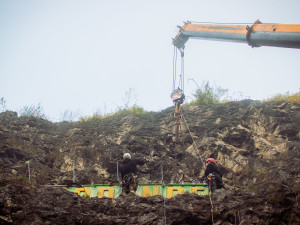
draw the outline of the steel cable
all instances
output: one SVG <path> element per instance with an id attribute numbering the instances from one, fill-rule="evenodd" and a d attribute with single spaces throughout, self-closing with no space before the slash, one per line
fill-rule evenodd
<path id="1" fill-rule="evenodd" d="M 174 46 L 173 59 L 173 82 L 172 91 L 176 89 L 177 73 L 177 67 L 178 51 L 177 47 Z M 181 54 L 181 74 L 178 76 L 180 77 L 178 83 L 178 88 L 180 88 L 184 93 L 184 53 L 183 49 L 179 49 Z"/>
<path id="2" fill-rule="evenodd" d="M 184 51 L 182 48 L 181 57 L 181 88 L 184 94 Z"/>
<path id="3" fill-rule="evenodd" d="M 173 84 L 172 91 L 175 90 L 176 80 L 176 76 L 177 70 L 176 72 L 177 67 L 176 69 L 177 63 L 177 49 L 174 45 L 173 60 Z"/>

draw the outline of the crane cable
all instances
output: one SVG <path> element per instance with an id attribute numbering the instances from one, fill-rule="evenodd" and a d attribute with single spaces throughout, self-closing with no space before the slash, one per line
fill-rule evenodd
<path id="1" fill-rule="evenodd" d="M 196 143 L 192 135 L 191 136 L 191 132 L 187 122 L 183 114 L 182 109 L 181 111 L 181 117 L 182 117 L 186 127 L 188 130 L 191 137 L 193 141 L 193 146 L 195 150 L 199 150 L 199 148 Z M 209 194 L 209 198 L 211 207 L 211 214 L 212 224 L 214 224 L 214 217 L 213 215 L 214 211 L 214 207 L 212 199 L 212 194 Z M 200 157 L 200 153 L 198 153 L 198 157 L 202 162 L 202 164 L 205 171 L 205 169 L 204 162 L 201 156 Z M 196 145 L 196 149 L 195 147 Z"/>
<path id="2" fill-rule="evenodd" d="M 175 46 L 174 45 L 173 60 L 173 82 L 172 91 L 176 90 L 175 89 L 176 81 L 176 76 L 177 70 L 176 72 L 177 66 L 176 67 L 177 63 L 177 50 Z"/>
<path id="3" fill-rule="evenodd" d="M 184 48 L 178 49 L 178 48 L 174 46 L 173 59 L 173 81 L 172 90 L 173 92 L 176 88 L 177 76 L 177 66 L 178 54 L 178 50 L 180 51 L 181 57 L 181 70 L 179 75 L 178 88 L 182 90 L 183 93 L 184 91 Z"/>
<path id="4" fill-rule="evenodd" d="M 182 48 L 181 50 L 180 48 L 181 56 L 181 76 L 180 74 L 181 80 L 181 88 L 184 94 L 184 48 Z"/>
<path id="5" fill-rule="evenodd" d="M 199 148 L 196 143 L 192 135 L 183 113 L 180 107 L 180 104 L 182 104 L 184 100 L 185 96 L 184 95 L 184 48 L 179 49 L 179 50 L 181 54 L 181 71 L 179 83 L 178 88 L 177 90 L 181 91 L 183 97 L 175 101 L 173 100 L 176 106 L 174 115 L 176 119 L 176 125 L 175 131 L 176 129 L 175 144 L 175 150 L 177 145 L 179 133 L 179 128 L 181 127 L 180 122 L 180 118 L 183 118 L 185 124 L 193 141 L 193 147 L 198 150 Z M 177 73 L 177 50 L 175 46 L 174 45 L 173 62 L 173 87 L 171 97 L 176 90 L 175 89 Z M 213 214 L 214 208 L 211 193 L 209 196 L 211 208 L 212 224 L 214 224 L 214 219 Z M 198 158 L 200 158 L 202 165 L 205 171 L 205 165 L 204 161 L 200 155 L 200 151 L 198 154 Z M 177 159 L 176 154 L 175 152 L 175 157 L 177 161 Z M 166 216 L 165 218 L 165 223 L 166 221 Z"/>
<path id="6" fill-rule="evenodd" d="M 175 125 L 175 142 L 178 142 L 179 131 L 180 125 L 180 105 L 184 102 L 185 98 L 184 91 L 184 49 L 179 49 L 179 50 L 181 54 L 181 73 L 179 76 L 178 88 L 176 88 L 176 84 L 177 84 L 176 80 L 177 76 L 177 47 L 174 46 L 173 61 L 173 83 L 171 97 L 172 100 L 175 105 L 175 111 L 174 116 L 176 120 Z"/>
<path id="7" fill-rule="evenodd" d="M 200 150 L 199 149 L 199 148 L 196 143 L 192 135 L 191 136 L 191 132 L 187 122 L 183 114 L 182 109 L 181 112 L 181 117 L 182 117 L 186 127 L 188 130 L 191 137 L 193 141 L 193 145 L 194 149 Z M 214 206 L 212 198 L 212 194 L 209 194 L 209 198 L 211 207 L 211 214 L 212 224 L 214 224 Z M 201 156 L 200 157 L 200 153 L 198 153 L 198 157 L 202 162 L 202 164 L 205 171 L 205 169 L 204 162 Z M 196 149 L 195 147 L 196 145 Z"/>
<path id="8" fill-rule="evenodd" d="M 184 94 L 184 48 L 180 49 L 179 50 L 181 54 L 181 71 L 178 89 L 179 90 L 181 91 L 183 98 L 181 98 L 175 101 L 173 100 L 176 106 L 175 109 L 175 113 L 174 115 L 176 119 L 176 129 L 175 146 L 175 150 L 177 145 L 180 125 L 180 118 L 183 118 L 185 124 L 193 141 L 193 147 L 198 150 L 199 148 L 196 143 L 192 135 L 183 113 L 180 107 L 180 104 L 183 103 L 185 97 Z M 173 97 L 172 94 L 174 93 L 175 89 L 177 73 L 177 50 L 175 46 L 174 45 L 173 62 L 173 84 L 171 97 Z M 212 224 L 214 224 L 214 219 L 213 214 L 214 208 L 211 193 L 209 196 L 211 208 Z M 205 165 L 199 151 L 198 156 L 198 158 L 200 158 L 202 165 L 205 171 Z M 164 211 L 165 209 L 165 198 L 164 200 Z M 166 215 L 164 215 L 165 217 L 165 224 L 166 222 Z M 177 161 L 177 159 L 176 154 L 175 152 L 175 157 Z"/>

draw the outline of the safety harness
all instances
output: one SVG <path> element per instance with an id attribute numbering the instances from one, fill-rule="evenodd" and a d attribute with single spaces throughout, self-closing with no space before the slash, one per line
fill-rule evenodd
<path id="1" fill-rule="evenodd" d="M 123 178 L 122 187 L 125 188 L 129 187 L 129 185 L 133 184 L 133 187 L 135 191 L 137 188 L 137 183 L 136 179 L 137 175 L 136 177 L 133 173 L 130 173 L 126 174 Z"/>

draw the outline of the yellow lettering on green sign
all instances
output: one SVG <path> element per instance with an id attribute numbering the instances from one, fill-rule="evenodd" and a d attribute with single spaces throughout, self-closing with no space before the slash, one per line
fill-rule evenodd
<path id="1" fill-rule="evenodd" d="M 153 193 L 151 193 L 151 191 L 149 187 L 150 186 L 143 186 L 142 191 L 142 196 L 144 197 L 148 197 L 152 196 L 159 195 L 159 188 L 158 186 L 154 186 L 153 189 Z"/>
<path id="2" fill-rule="evenodd" d="M 158 195 L 159 195 L 159 186 L 154 186 L 153 189 L 153 196 Z"/>
<path id="3" fill-rule="evenodd" d="M 89 188 L 76 188 L 75 190 L 75 194 L 76 192 L 79 196 L 84 197 L 90 197 L 91 191 Z"/>
<path id="4" fill-rule="evenodd" d="M 182 194 L 183 192 L 183 188 L 179 187 L 168 187 L 167 192 L 167 198 L 170 198 L 176 196 L 178 194 Z"/>
<path id="5" fill-rule="evenodd" d="M 204 191 L 204 187 L 192 187 L 191 192 L 197 195 L 201 193 L 198 193 L 198 191 L 202 191 L 200 192 Z"/>
<path id="6" fill-rule="evenodd" d="M 112 187 L 99 187 L 98 190 L 98 195 L 97 193 L 98 198 L 106 197 L 111 198 L 115 197 L 114 196 L 114 191 L 116 190 Z"/>

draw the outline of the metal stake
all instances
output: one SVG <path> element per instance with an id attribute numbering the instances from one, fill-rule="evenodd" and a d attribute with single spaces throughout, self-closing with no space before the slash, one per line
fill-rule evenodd
<path id="1" fill-rule="evenodd" d="M 119 184 L 119 171 L 118 160 L 117 162 L 117 180 Z"/>
<path id="2" fill-rule="evenodd" d="M 163 165 L 161 165 L 161 170 L 162 178 L 162 182 L 164 180 L 163 171 Z"/>
<path id="3" fill-rule="evenodd" d="M 30 162 L 28 162 L 28 175 L 29 181 L 31 184 L 31 180 L 30 169 Z"/>
<path id="4" fill-rule="evenodd" d="M 74 162 L 73 163 L 73 183 L 76 183 L 75 173 L 75 169 Z"/>

